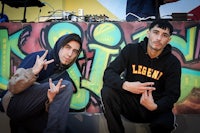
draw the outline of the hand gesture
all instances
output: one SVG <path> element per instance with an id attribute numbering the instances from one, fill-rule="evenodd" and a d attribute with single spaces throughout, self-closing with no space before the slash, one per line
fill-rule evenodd
<path id="1" fill-rule="evenodd" d="M 60 89 L 65 87 L 65 85 L 62 85 L 62 83 L 63 79 L 60 79 L 57 84 L 56 86 L 52 81 L 52 79 L 49 79 L 49 83 L 50 89 L 48 89 L 47 96 L 50 104 L 52 102 L 55 97 L 59 92 Z"/>
<path id="2" fill-rule="evenodd" d="M 155 82 L 148 82 L 142 83 L 138 81 L 136 82 L 131 82 L 125 81 L 122 87 L 124 89 L 135 94 L 141 94 L 145 92 L 147 90 L 155 90 L 155 87 L 153 87 L 154 83 Z"/>
<path id="3" fill-rule="evenodd" d="M 157 104 L 155 104 L 152 94 L 152 90 L 146 90 L 146 92 L 145 90 L 143 94 L 142 92 L 142 95 L 140 99 L 140 104 L 147 108 L 148 110 L 152 111 L 156 109 L 157 109 Z"/>
<path id="4" fill-rule="evenodd" d="M 36 60 L 36 61 L 32 69 L 33 72 L 36 76 L 43 68 L 46 69 L 48 65 L 49 64 L 51 63 L 55 60 L 53 59 L 52 59 L 48 61 L 45 59 L 47 55 L 48 51 L 47 49 L 44 54 L 43 54 L 40 58 L 38 54 Z"/>

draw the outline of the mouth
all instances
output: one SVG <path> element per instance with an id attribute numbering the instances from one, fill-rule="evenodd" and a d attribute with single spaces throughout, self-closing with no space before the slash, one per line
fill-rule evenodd
<path id="1" fill-rule="evenodd" d="M 63 57 L 63 61 L 66 65 L 67 64 L 70 62 L 70 58 L 66 57 Z"/>
<path id="2" fill-rule="evenodd" d="M 154 42 L 154 45 L 156 46 L 160 46 L 163 45 L 159 42 Z"/>
<path id="3" fill-rule="evenodd" d="M 66 62 L 70 62 L 70 58 L 64 58 Z"/>

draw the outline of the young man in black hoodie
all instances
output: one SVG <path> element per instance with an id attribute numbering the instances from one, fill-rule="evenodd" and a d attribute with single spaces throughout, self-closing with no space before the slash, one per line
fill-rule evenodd
<path id="1" fill-rule="evenodd" d="M 9 81 L 8 86 L 8 90 L 3 98 L 2 103 L 5 111 L 10 119 L 10 125 L 12 133 L 67 133 L 67 121 L 70 102 L 73 92 L 73 84 L 71 79 L 69 75 L 66 70 L 75 62 L 79 55 L 81 51 L 82 47 L 82 42 L 80 36 L 76 34 L 67 34 L 58 39 L 54 47 L 50 52 L 46 51 L 41 51 L 29 54 L 21 63 L 18 68 L 16 72 Z"/>
<path id="2" fill-rule="evenodd" d="M 170 133 L 174 129 L 175 119 L 172 109 L 174 104 L 178 99 L 180 95 L 181 66 L 179 61 L 172 53 L 172 48 L 170 44 L 169 44 L 173 30 L 173 26 L 167 21 L 163 20 L 158 20 L 151 23 L 147 35 L 143 41 L 137 44 L 129 44 L 124 47 L 121 52 L 115 60 L 109 64 L 105 71 L 103 79 L 102 98 L 105 109 L 104 112 L 107 122 L 110 133 L 124 133 L 125 131 L 120 115 L 122 115 L 129 120 L 134 122 L 143 123 L 150 123 L 149 126 L 152 133 Z M 124 72 L 124 78 L 121 77 L 122 72 Z"/>

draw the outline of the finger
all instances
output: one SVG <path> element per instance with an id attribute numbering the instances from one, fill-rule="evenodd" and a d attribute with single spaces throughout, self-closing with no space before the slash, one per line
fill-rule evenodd
<path id="1" fill-rule="evenodd" d="M 142 95 L 140 99 L 140 103 L 141 102 L 144 100 L 144 93 L 142 93 Z"/>
<path id="2" fill-rule="evenodd" d="M 52 59 L 48 61 L 45 59 L 44 62 L 44 70 L 46 70 L 48 66 L 48 64 L 52 63 L 53 61 L 54 63 L 54 59 Z"/>
<path id="3" fill-rule="evenodd" d="M 47 61 L 46 60 L 45 65 L 51 64 L 50 63 L 54 62 L 54 59 L 52 59 Z"/>
<path id="4" fill-rule="evenodd" d="M 142 94 L 143 99 L 146 99 L 147 97 L 147 91 L 144 91 Z"/>
<path id="5" fill-rule="evenodd" d="M 65 85 L 61 85 L 60 89 L 61 88 L 63 88 L 67 86 Z"/>
<path id="6" fill-rule="evenodd" d="M 63 79 L 60 79 L 57 84 L 56 87 L 57 85 L 59 89 L 60 88 L 62 83 Z"/>
<path id="7" fill-rule="evenodd" d="M 53 61 L 54 63 L 54 59 L 52 59 L 48 61 L 47 62 L 45 58 L 45 62 L 44 60 L 45 64 L 44 62 L 44 70 L 46 70 L 48 66 L 48 64 L 52 63 Z"/>
<path id="8" fill-rule="evenodd" d="M 48 53 L 48 50 L 44 51 L 46 52 L 41 56 L 41 60 L 42 58 L 44 60 L 46 57 Z"/>
<path id="9" fill-rule="evenodd" d="M 39 55 L 37 55 L 36 58 L 36 63 L 39 59 Z"/>
<path id="10" fill-rule="evenodd" d="M 152 91 L 157 89 L 154 87 L 147 87 L 147 90 Z"/>
<path id="11" fill-rule="evenodd" d="M 147 93 L 145 90 L 142 94 L 140 101 L 141 102 L 143 103 L 145 100 L 147 96 L 146 92 Z"/>
<path id="12" fill-rule="evenodd" d="M 49 85 L 51 85 L 52 81 L 51 77 L 50 79 L 49 77 Z"/>
<path id="13" fill-rule="evenodd" d="M 149 90 L 148 92 L 148 96 L 151 98 L 153 98 L 152 94 L 152 90 Z"/>
<path id="14" fill-rule="evenodd" d="M 147 91 L 148 93 L 147 89 L 146 92 L 145 90 L 143 94 L 145 98 L 146 96 L 147 98 L 148 94 Z"/>
<path id="15" fill-rule="evenodd" d="M 44 70 L 48 69 L 47 68 L 47 65 L 44 64 Z"/>
<path id="16" fill-rule="evenodd" d="M 56 87 L 54 83 L 52 84 L 53 88 L 52 88 L 54 92 L 57 92 L 59 88 Z"/>
<path id="17" fill-rule="evenodd" d="M 53 86 L 52 80 L 53 79 L 49 78 L 49 85 L 50 89 L 54 87 Z"/>
<path id="18" fill-rule="evenodd" d="M 145 82 L 144 85 L 147 86 L 153 86 L 154 84 L 154 82 Z"/>
<path id="19" fill-rule="evenodd" d="M 53 93 L 55 92 L 58 92 L 59 89 L 57 88 L 56 87 L 54 83 L 52 83 L 52 87 L 48 90 Z"/>
<path id="20" fill-rule="evenodd" d="M 155 90 L 156 88 L 155 87 L 145 86 L 143 87 L 141 87 L 141 91 L 143 92 L 149 90 Z"/>

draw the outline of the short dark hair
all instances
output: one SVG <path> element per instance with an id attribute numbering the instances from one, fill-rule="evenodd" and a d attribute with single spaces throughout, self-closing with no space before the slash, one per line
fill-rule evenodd
<path id="1" fill-rule="evenodd" d="M 166 20 L 162 20 L 158 19 L 160 20 L 156 20 L 151 23 L 149 27 L 149 31 L 150 30 L 155 26 L 157 25 L 159 28 L 165 29 L 169 29 L 170 35 L 172 35 L 173 31 L 173 26 L 169 23 L 170 22 Z"/>

